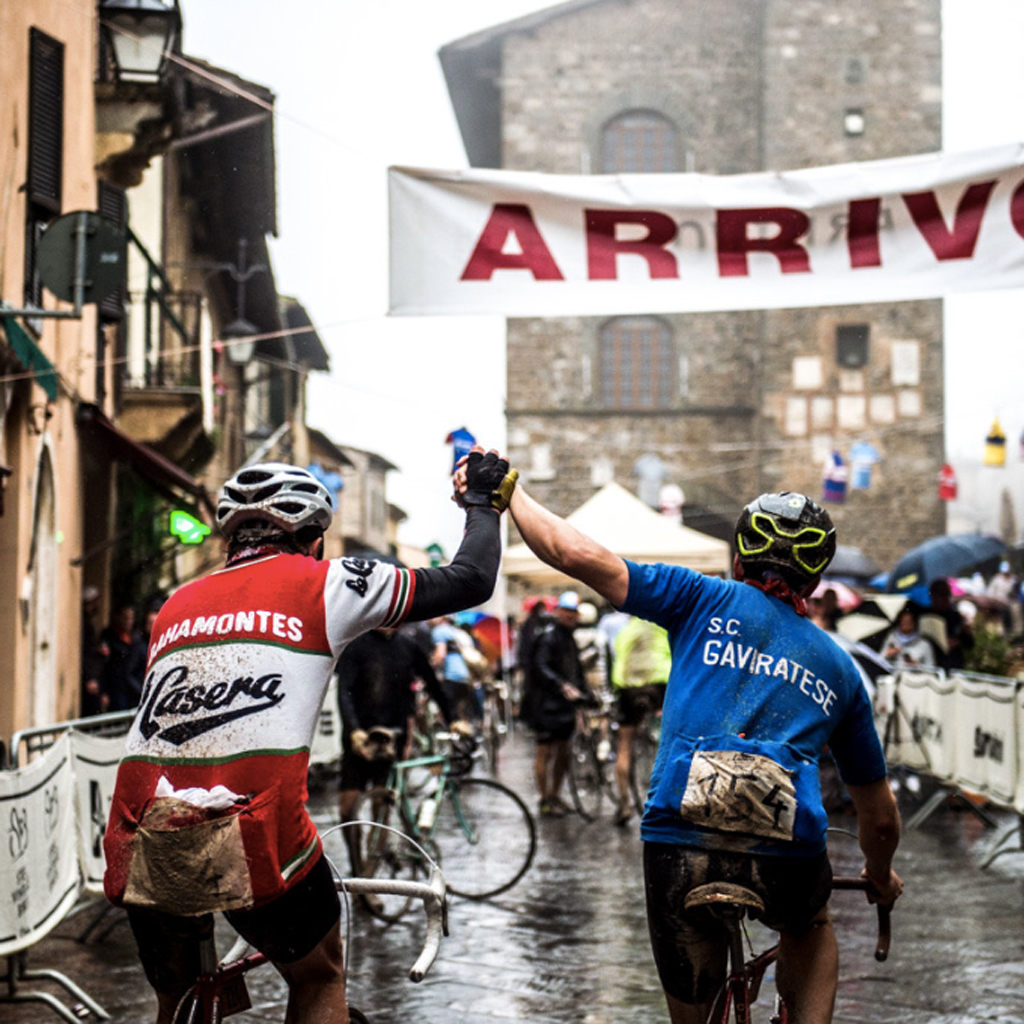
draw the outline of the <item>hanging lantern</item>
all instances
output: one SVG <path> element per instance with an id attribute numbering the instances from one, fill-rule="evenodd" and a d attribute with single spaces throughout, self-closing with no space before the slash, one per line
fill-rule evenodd
<path id="1" fill-rule="evenodd" d="M 958 487 L 956 475 L 953 467 L 946 462 L 942 467 L 939 474 L 939 496 L 940 500 L 947 501 L 956 500 L 958 493 Z"/>
<path id="2" fill-rule="evenodd" d="M 983 462 L 987 466 L 1005 466 L 1006 437 L 1000 426 L 998 417 L 994 422 L 986 441 Z"/>

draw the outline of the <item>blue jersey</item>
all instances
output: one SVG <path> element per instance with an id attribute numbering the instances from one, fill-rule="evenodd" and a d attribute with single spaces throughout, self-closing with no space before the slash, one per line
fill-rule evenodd
<path id="1" fill-rule="evenodd" d="M 868 784 L 885 777 L 886 767 L 869 699 L 859 673 L 848 654 L 788 604 L 744 583 L 707 577 L 681 567 L 628 563 L 630 582 L 623 610 L 661 625 L 669 632 L 673 665 L 665 697 L 660 743 L 641 829 L 643 840 L 793 856 L 808 856 L 823 851 L 827 816 L 821 801 L 817 764 L 822 750 L 828 745 L 847 784 Z"/>

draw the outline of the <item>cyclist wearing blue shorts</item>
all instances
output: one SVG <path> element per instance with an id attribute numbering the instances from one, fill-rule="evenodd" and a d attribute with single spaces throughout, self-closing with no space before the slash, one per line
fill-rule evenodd
<path id="1" fill-rule="evenodd" d="M 826 817 L 819 788 L 817 761 L 826 744 L 837 762 L 857 811 L 865 875 L 878 893 L 871 900 L 891 905 L 903 889 L 891 863 L 899 838 L 899 818 L 867 694 L 849 656 L 807 618 L 804 604 L 835 552 L 835 530 L 827 512 L 801 493 L 762 494 L 744 509 L 738 521 L 732 582 L 675 566 L 639 564 L 622 559 L 540 505 L 519 488 L 509 506 L 523 539 L 542 560 L 594 589 L 617 608 L 665 627 L 671 640 L 672 666 L 666 691 L 660 744 L 641 827 L 649 926 L 654 954 L 673 1024 L 704 1022 L 727 973 L 725 937 L 709 918 L 683 909 L 684 896 L 694 887 L 711 881 L 730 880 L 757 891 L 766 904 L 765 922 L 781 932 L 777 982 L 793 1021 L 827 1024 L 831 1019 L 838 975 L 838 950 L 827 909 L 832 874 L 825 848 Z"/>

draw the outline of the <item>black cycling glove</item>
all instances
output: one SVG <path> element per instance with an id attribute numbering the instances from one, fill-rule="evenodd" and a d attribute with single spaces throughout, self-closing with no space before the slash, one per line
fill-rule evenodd
<path id="1" fill-rule="evenodd" d="M 508 461 L 493 452 L 482 453 L 478 451 L 471 451 L 468 456 L 465 469 L 467 490 L 461 497 L 462 503 L 467 506 L 481 506 L 492 507 L 500 513 L 508 507 L 518 476 L 517 470 L 510 470 Z"/>

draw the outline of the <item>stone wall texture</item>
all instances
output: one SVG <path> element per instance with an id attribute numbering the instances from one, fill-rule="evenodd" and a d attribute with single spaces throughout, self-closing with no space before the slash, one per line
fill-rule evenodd
<path id="1" fill-rule="evenodd" d="M 609 478 L 637 491 L 636 460 L 654 455 L 664 467 L 664 482 L 682 486 L 689 504 L 702 505 L 729 520 L 759 490 L 792 489 L 820 496 L 824 460 L 835 449 L 848 459 L 852 444 L 867 441 L 879 452 L 869 489 L 851 490 L 845 503 L 830 505 L 843 543 L 862 547 L 886 568 L 915 543 L 945 530 L 945 510 L 937 495 L 937 476 L 943 460 L 943 374 L 942 303 L 932 301 L 797 310 L 662 316 L 676 347 L 678 378 L 669 407 L 656 410 L 602 409 L 599 400 L 601 318 L 529 319 L 509 321 L 507 409 L 510 453 L 534 495 L 564 515 L 577 507 Z M 654 111 L 671 121 L 678 136 L 677 168 L 717 174 L 789 169 L 941 150 L 940 0 L 596 0 L 517 32 L 514 22 L 502 36 L 500 83 L 503 167 L 559 173 L 598 172 L 603 128 L 613 116 L 629 110 Z M 838 359 L 837 327 L 867 328 L 867 360 L 860 366 L 843 366 Z M 862 118 L 863 133 L 849 134 L 850 114 Z"/>

